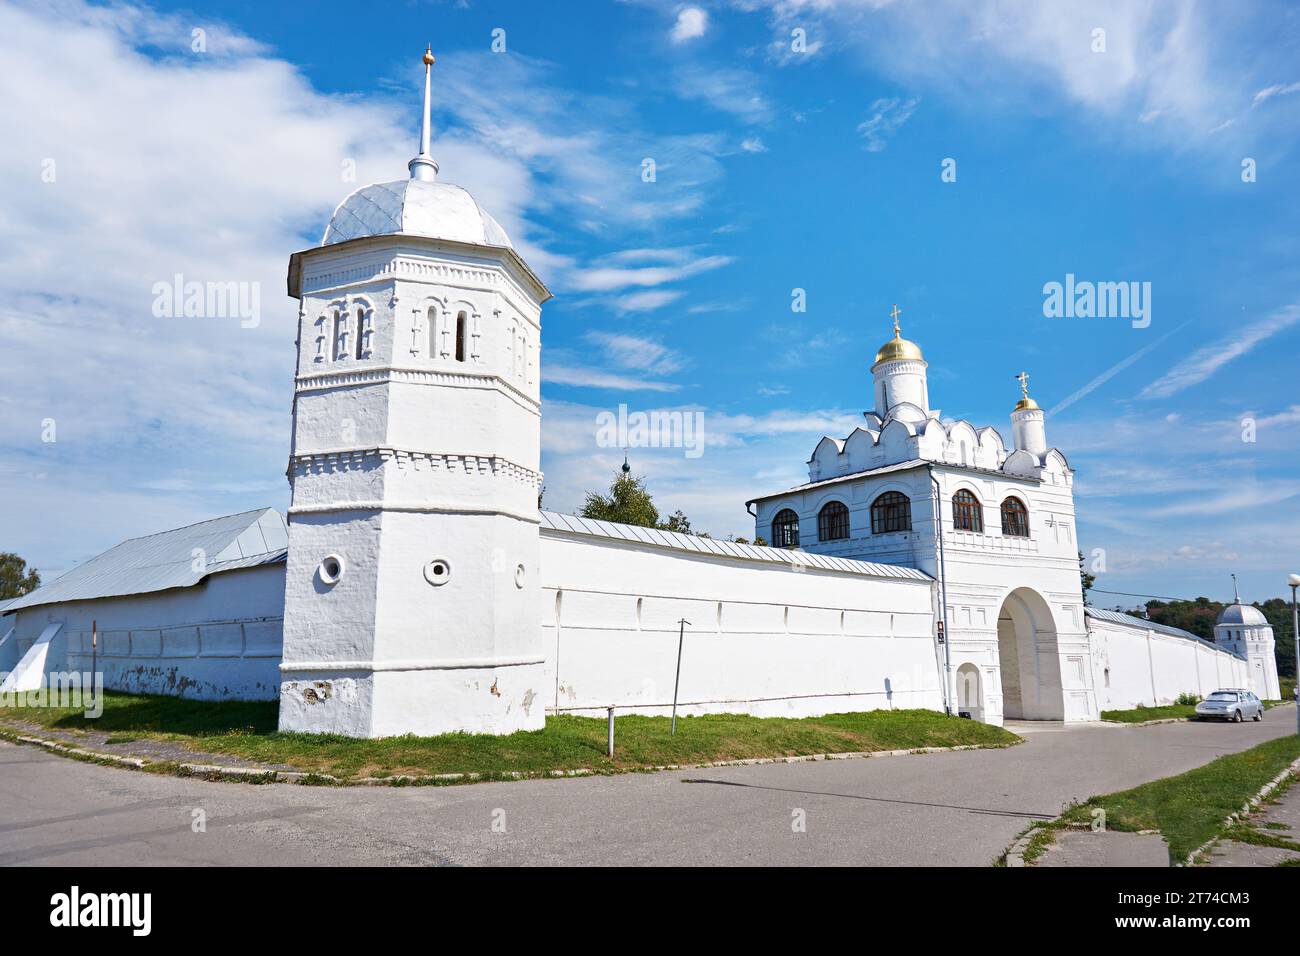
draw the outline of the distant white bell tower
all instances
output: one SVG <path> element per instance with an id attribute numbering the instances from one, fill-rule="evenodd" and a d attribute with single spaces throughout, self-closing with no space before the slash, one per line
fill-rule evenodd
<path id="1" fill-rule="evenodd" d="M 1277 670 L 1274 633 L 1266 617 L 1255 606 L 1243 604 L 1240 600 L 1235 573 L 1233 574 L 1234 602 L 1221 612 L 1215 624 L 1215 643 L 1246 660 L 1251 689 L 1262 699 L 1271 700 L 1281 699 L 1280 684 Z"/>
<path id="2" fill-rule="evenodd" d="M 292 486 L 279 727 L 284 731 L 329 732 L 365 737 L 457 731 L 500 733 L 543 727 L 543 650 L 539 621 L 540 314 L 549 292 L 512 247 L 502 228 L 462 188 L 437 181 L 438 167 L 429 154 L 431 52 L 426 52 L 424 106 L 419 154 L 409 163 L 410 179 L 361 187 L 336 208 L 320 246 L 292 255 L 288 293 L 301 301 L 289 479 Z"/>

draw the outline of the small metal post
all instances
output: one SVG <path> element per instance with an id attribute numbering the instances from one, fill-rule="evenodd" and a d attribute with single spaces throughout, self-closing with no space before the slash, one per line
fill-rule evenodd
<path id="1" fill-rule="evenodd" d="M 679 622 L 679 646 L 678 650 L 672 710 L 671 730 L 670 735 L 675 736 L 676 718 L 681 663 L 684 633 L 684 625 L 691 623 L 682 618 Z"/>
<path id="2" fill-rule="evenodd" d="M 1297 602 L 1297 590 L 1300 586 L 1300 575 L 1292 574 L 1288 578 L 1288 583 L 1292 591 L 1293 619 L 1293 637 L 1296 649 L 1296 677 L 1300 681 L 1300 606 Z M 1295 691 L 1293 695 L 1297 711 L 1297 734 L 1300 734 L 1300 691 Z"/>
<path id="3" fill-rule="evenodd" d="M 612 759 L 614 755 L 614 740 L 615 736 L 614 707 L 610 706 L 608 709 L 607 749 L 608 757 Z"/>
<path id="4" fill-rule="evenodd" d="M 93 690 L 95 683 L 95 675 L 97 671 L 97 621 L 92 618 L 92 668 L 91 672 L 92 702 L 92 708 L 95 704 Z"/>

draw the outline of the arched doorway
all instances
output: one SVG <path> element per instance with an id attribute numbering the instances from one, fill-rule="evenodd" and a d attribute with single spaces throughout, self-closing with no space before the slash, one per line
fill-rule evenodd
<path id="1" fill-rule="evenodd" d="M 1029 588 L 1018 588 L 1007 595 L 999 612 L 997 626 L 1004 719 L 1064 720 L 1064 705 L 1057 634 L 1049 606 L 1042 596 Z"/>
<path id="2" fill-rule="evenodd" d="M 969 713 L 973 720 L 980 721 L 984 720 L 983 696 L 980 672 L 976 665 L 968 662 L 963 664 L 957 669 L 956 680 L 958 708 L 959 713 Z"/>

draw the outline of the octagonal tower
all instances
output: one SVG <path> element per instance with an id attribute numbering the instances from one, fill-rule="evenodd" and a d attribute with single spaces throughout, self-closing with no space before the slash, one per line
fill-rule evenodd
<path id="1" fill-rule="evenodd" d="M 368 737 L 457 731 L 503 733 L 542 727 L 543 654 L 539 621 L 540 313 L 550 293 L 514 249 L 502 228 L 460 187 L 440 182 L 429 149 L 430 53 L 425 52 L 425 91 L 420 152 L 409 164 L 410 179 L 358 188 L 335 210 L 319 246 L 292 255 L 288 293 L 301 301 L 289 479 L 292 487 L 279 725 L 282 730 Z"/>

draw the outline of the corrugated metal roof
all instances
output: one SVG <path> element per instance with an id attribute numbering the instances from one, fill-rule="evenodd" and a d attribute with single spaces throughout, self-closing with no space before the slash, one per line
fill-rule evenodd
<path id="1" fill-rule="evenodd" d="M 541 511 L 541 526 L 545 529 L 615 539 L 692 552 L 820 569 L 860 575 L 915 580 L 931 580 L 923 571 L 900 566 L 868 562 L 800 551 L 751 545 L 652 528 L 627 525 L 546 511 Z"/>
<path id="2" fill-rule="evenodd" d="M 1190 632 L 1155 622 L 1139 618 L 1120 612 L 1089 607 L 1085 607 L 1085 616 L 1127 626 L 1143 629 L 1147 629 L 1172 636 L 1208 643 L 1212 643 Z"/>
<path id="3" fill-rule="evenodd" d="M 24 608 L 65 602 L 146 593 L 195 585 L 210 574 L 282 560 L 287 553 L 288 535 L 284 518 L 272 508 L 212 519 L 185 527 L 127 540 L 87 561 L 52 582 L 11 602 L 1 613 L 11 613 Z"/>

